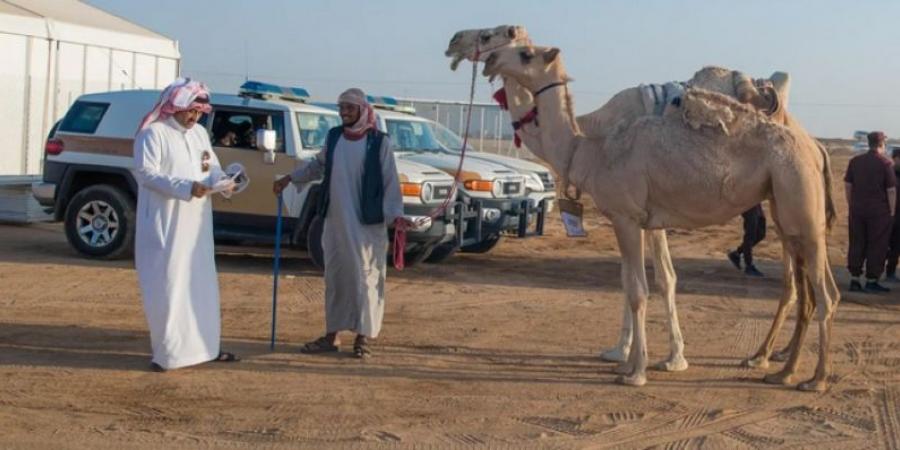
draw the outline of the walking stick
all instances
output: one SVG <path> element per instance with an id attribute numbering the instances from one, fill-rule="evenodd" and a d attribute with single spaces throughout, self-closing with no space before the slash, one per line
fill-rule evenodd
<path id="1" fill-rule="evenodd" d="M 275 344 L 276 329 L 278 281 L 280 266 L 280 252 L 282 233 L 282 218 L 283 198 L 280 192 L 277 197 L 277 217 L 275 235 L 275 250 L 273 266 L 273 286 L 272 309 L 271 334 L 270 350 L 274 350 Z"/>

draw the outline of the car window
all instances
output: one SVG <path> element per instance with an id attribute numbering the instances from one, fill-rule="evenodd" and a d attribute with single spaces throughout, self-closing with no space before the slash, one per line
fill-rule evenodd
<path id="1" fill-rule="evenodd" d="M 435 138 L 431 128 L 425 122 L 406 120 L 386 120 L 386 126 L 390 139 L 392 150 L 397 151 L 438 151 L 442 150 L 442 146 Z"/>
<path id="2" fill-rule="evenodd" d="M 297 117 L 298 126 L 302 145 L 304 150 L 320 150 L 323 146 L 329 130 L 341 124 L 341 119 L 337 114 L 298 112 Z"/>
<path id="3" fill-rule="evenodd" d="M 212 145 L 219 147 L 229 147 L 256 151 L 256 131 L 260 129 L 269 129 L 276 131 L 276 152 L 284 152 L 284 139 L 285 133 L 283 115 L 280 111 L 242 110 L 234 110 L 223 108 L 215 108 L 212 116 L 211 137 Z"/>
<path id="4" fill-rule="evenodd" d="M 91 134 L 95 132 L 108 108 L 110 103 L 89 102 L 83 101 L 76 101 L 71 107 L 62 121 L 59 127 L 59 131 L 83 133 L 87 133 Z"/>

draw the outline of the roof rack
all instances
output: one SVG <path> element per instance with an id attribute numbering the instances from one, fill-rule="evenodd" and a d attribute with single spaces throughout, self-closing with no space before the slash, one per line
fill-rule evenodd
<path id="1" fill-rule="evenodd" d="M 267 100 L 268 99 L 281 99 L 294 102 L 305 103 L 309 102 L 310 94 L 306 89 L 298 87 L 286 87 L 268 83 L 248 80 L 241 85 L 239 91 L 239 95 L 249 97 Z"/>

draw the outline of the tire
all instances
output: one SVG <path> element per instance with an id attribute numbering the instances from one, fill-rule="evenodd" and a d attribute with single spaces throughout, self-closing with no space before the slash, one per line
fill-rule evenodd
<path id="1" fill-rule="evenodd" d="M 493 249 L 500 241 L 501 236 L 498 234 L 491 234 L 481 241 L 461 248 L 461 251 L 465 253 L 486 253 Z"/>
<path id="2" fill-rule="evenodd" d="M 126 192 L 115 186 L 101 184 L 88 187 L 78 192 L 69 203 L 66 209 L 64 223 L 65 232 L 69 244 L 81 254 L 90 258 L 107 259 L 119 259 L 129 257 L 133 254 L 135 231 L 135 202 Z"/>
<path id="3" fill-rule="evenodd" d="M 410 251 L 404 253 L 404 267 L 411 267 L 424 261 L 429 258 L 433 250 L 429 247 L 423 247 Z M 392 263 L 392 259 L 389 263 Z"/>
<path id="4" fill-rule="evenodd" d="M 441 244 L 433 248 L 430 255 L 423 261 L 427 263 L 439 263 L 445 261 L 456 253 L 459 248 L 456 244 L 457 244 L 456 240 L 452 240 L 452 241 Z"/>

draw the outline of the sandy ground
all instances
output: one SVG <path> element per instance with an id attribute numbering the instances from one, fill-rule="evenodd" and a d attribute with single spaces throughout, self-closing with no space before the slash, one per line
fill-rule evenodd
<path id="1" fill-rule="evenodd" d="M 739 362 L 754 352 L 768 328 L 780 290 L 780 248 L 773 231 L 757 251 L 766 279 L 747 279 L 724 260 L 724 252 L 740 240 L 740 221 L 700 230 L 671 232 L 670 242 L 679 278 L 678 305 L 690 368 L 680 373 L 650 372 L 648 385 L 640 389 L 614 384 L 613 364 L 598 361 L 598 350 L 615 344 L 622 305 L 616 245 L 609 224 L 592 214 L 587 239 L 566 239 L 555 217 L 545 238 L 506 241 L 488 255 L 461 255 L 444 264 L 420 266 L 388 274 L 386 322 L 373 359 L 363 362 L 342 355 L 308 356 L 298 354 L 299 343 L 317 336 L 323 329 L 323 280 L 306 259 L 285 260 L 280 293 L 278 347 L 269 352 L 271 258 L 242 255 L 219 255 L 224 347 L 245 357 L 241 364 L 209 364 L 165 374 L 148 372 L 149 343 L 132 262 L 94 262 L 75 256 L 57 224 L 0 227 L 0 448 L 177 448 L 181 447 L 360 448 L 810 448 L 900 448 L 900 291 L 885 296 L 845 295 L 837 313 L 833 342 L 834 376 L 830 390 L 818 395 L 760 382 L 767 370 L 741 368 Z M 667 356 L 667 337 L 660 297 L 652 296 L 648 316 L 650 362 Z M 830 254 L 841 288 L 845 288 L 846 209 L 842 189 L 837 190 L 841 218 L 830 242 Z M 815 325 L 807 335 L 800 380 L 812 375 L 818 334 Z M 845 170 L 848 152 L 835 154 L 836 179 Z M 781 347 L 790 335 L 787 329 L 778 340 Z"/>

